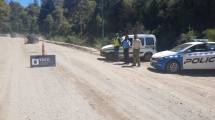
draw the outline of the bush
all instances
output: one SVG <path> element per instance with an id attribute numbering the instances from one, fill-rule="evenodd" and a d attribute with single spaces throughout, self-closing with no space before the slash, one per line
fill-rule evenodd
<path id="1" fill-rule="evenodd" d="M 105 37 L 103 41 L 102 38 L 95 38 L 94 42 L 95 40 L 95 42 L 92 47 L 99 49 L 105 45 L 111 44 L 112 40 L 110 38 L 106 37 Z"/>
<path id="2" fill-rule="evenodd" d="M 177 40 L 177 44 L 183 44 L 184 43 L 194 41 L 192 40 L 198 38 L 196 36 L 196 32 L 192 30 L 193 31 L 188 31 L 187 33 L 183 33 L 181 34 L 179 39 Z"/>
<path id="3" fill-rule="evenodd" d="M 65 40 L 66 43 L 68 43 L 80 45 L 84 45 L 85 44 L 85 40 L 83 40 L 79 37 L 75 36 L 67 36 Z"/>
<path id="4" fill-rule="evenodd" d="M 207 38 L 208 39 L 210 40 L 208 41 L 215 41 L 215 29 L 208 29 L 203 32 L 203 33 Z"/>
<path id="5" fill-rule="evenodd" d="M 64 42 L 65 41 L 65 37 L 61 36 L 56 36 L 52 37 L 48 37 L 49 39 L 55 41 Z"/>

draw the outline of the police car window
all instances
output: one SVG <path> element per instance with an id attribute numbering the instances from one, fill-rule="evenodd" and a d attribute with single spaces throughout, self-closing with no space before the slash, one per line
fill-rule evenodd
<path id="1" fill-rule="evenodd" d="M 145 37 L 146 45 L 154 45 L 154 38 L 148 37 L 146 39 Z"/>
<path id="2" fill-rule="evenodd" d="M 207 51 L 207 45 L 205 44 L 199 44 L 201 45 L 196 45 L 191 48 L 191 51 L 194 52 L 203 52 Z"/>
<path id="3" fill-rule="evenodd" d="M 193 44 L 181 44 L 183 45 L 179 45 L 170 50 L 170 51 L 177 52 L 181 52 L 179 51 L 183 50 L 188 47 L 192 45 Z"/>
<path id="4" fill-rule="evenodd" d="M 208 50 L 211 51 L 215 51 L 215 44 L 209 44 L 208 46 Z"/>
<path id="5" fill-rule="evenodd" d="M 141 41 L 142 45 L 144 45 L 144 38 L 139 38 Z"/>

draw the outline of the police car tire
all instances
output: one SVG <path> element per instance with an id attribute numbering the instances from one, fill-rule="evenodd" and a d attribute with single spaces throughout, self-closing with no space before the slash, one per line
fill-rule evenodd
<path id="1" fill-rule="evenodd" d="M 178 62 L 176 61 L 171 61 L 167 63 L 166 68 L 166 72 L 171 73 L 176 73 L 180 71 L 180 66 Z M 171 69 L 170 67 L 178 67 L 176 68 L 174 69 L 176 70 L 173 70 L 174 68 Z"/>
<path id="2" fill-rule="evenodd" d="M 146 61 L 150 61 L 151 57 L 152 57 L 152 53 L 146 53 L 144 56 L 144 60 Z"/>

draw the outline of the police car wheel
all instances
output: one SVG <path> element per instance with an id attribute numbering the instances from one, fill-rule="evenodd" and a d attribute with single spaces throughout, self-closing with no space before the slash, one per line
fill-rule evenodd
<path id="1" fill-rule="evenodd" d="M 170 73 L 176 73 L 180 70 L 180 66 L 179 66 L 178 62 L 174 61 L 169 61 L 171 62 L 167 63 L 166 67 L 166 71 Z"/>

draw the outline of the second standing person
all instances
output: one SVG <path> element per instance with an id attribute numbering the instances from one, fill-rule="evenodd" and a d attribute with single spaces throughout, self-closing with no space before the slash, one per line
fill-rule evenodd
<path id="1" fill-rule="evenodd" d="M 129 49 L 131 44 L 129 40 L 129 36 L 127 35 L 126 35 L 124 40 L 122 42 L 123 51 L 124 55 L 125 64 L 129 64 Z"/>
<path id="2" fill-rule="evenodd" d="M 133 50 L 133 62 L 132 66 L 136 66 L 137 63 L 138 65 L 139 67 L 140 65 L 140 49 L 142 45 L 141 41 L 139 41 L 141 40 L 137 38 L 137 34 L 134 34 L 134 38 L 132 46 Z"/>

